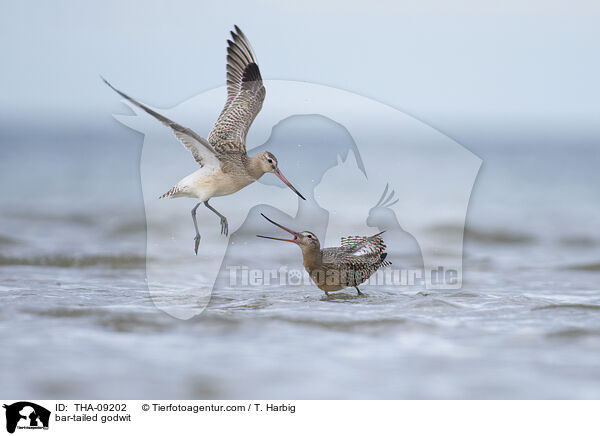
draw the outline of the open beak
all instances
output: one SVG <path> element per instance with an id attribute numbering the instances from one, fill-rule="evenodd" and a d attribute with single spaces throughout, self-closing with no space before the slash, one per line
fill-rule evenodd
<path id="1" fill-rule="evenodd" d="M 285 178 L 279 169 L 274 169 L 274 174 L 281 180 L 294 192 L 301 198 L 306 201 L 306 198 L 296 190 L 292 184 Z M 279 224 L 273 223 L 277 225 Z"/>
<path id="2" fill-rule="evenodd" d="M 294 236 L 294 239 L 287 239 L 272 237 L 267 236 L 257 235 L 257 237 L 282 241 L 296 243 L 298 238 L 298 233 L 291 230 L 275 222 L 267 217 L 263 214 L 261 213 L 262 216 L 270 222 L 275 225 L 288 232 Z M 291 185 L 289 186 L 293 189 L 294 189 Z"/>

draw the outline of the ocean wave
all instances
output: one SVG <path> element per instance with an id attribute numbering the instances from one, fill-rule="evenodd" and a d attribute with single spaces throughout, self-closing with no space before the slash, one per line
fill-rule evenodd
<path id="1" fill-rule="evenodd" d="M 343 319 L 331 320 L 304 318 L 290 318 L 279 316 L 274 316 L 269 318 L 271 321 L 279 321 L 295 325 L 320 328 L 331 330 L 347 331 L 356 329 L 361 331 L 368 328 L 375 328 L 373 329 L 399 326 L 407 324 L 408 320 L 404 318 L 394 318 L 342 320 Z M 410 321 L 411 323 L 420 325 L 423 323 Z"/>
<path id="2" fill-rule="evenodd" d="M 95 226 L 103 220 L 109 217 L 107 213 L 102 214 L 102 211 L 87 212 L 73 211 L 65 213 L 57 212 L 45 212 L 38 210 L 28 210 L 25 208 L 20 208 L 22 209 L 11 211 L 3 211 L 2 216 L 11 219 L 15 219 L 22 222 L 37 223 L 42 223 L 46 224 L 51 223 L 61 223 L 74 225 Z"/>
<path id="3" fill-rule="evenodd" d="M 538 239 L 532 235 L 526 233 L 497 230 L 486 231 L 469 228 L 466 228 L 465 233 L 465 238 L 468 240 L 472 240 L 478 242 L 492 244 L 515 245 L 529 244 L 534 242 Z"/>
<path id="4" fill-rule="evenodd" d="M 569 265 L 564 267 L 563 269 L 569 270 L 580 271 L 600 271 L 600 262 L 593 262 L 591 263 L 585 263 Z"/>
<path id="5" fill-rule="evenodd" d="M 572 248 L 587 248 L 596 246 L 599 242 L 597 240 L 591 237 L 584 235 L 580 236 L 568 236 L 562 237 L 557 241 L 560 245 Z"/>
<path id="6" fill-rule="evenodd" d="M 578 328 L 567 328 L 548 333 L 546 336 L 550 338 L 563 338 L 567 339 L 584 337 L 595 336 L 600 336 L 600 330 L 596 329 Z"/>
<path id="7" fill-rule="evenodd" d="M 66 318 L 75 319 L 80 318 L 87 319 L 104 329 L 110 329 L 118 332 L 147 331 L 159 332 L 170 328 L 169 321 L 163 317 L 159 317 L 153 312 L 121 311 L 99 308 L 59 307 L 42 310 L 36 309 L 29 309 L 24 311 L 36 315 L 54 318 Z"/>
<path id="8" fill-rule="evenodd" d="M 146 234 L 146 222 L 141 220 L 126 220 L 128 221 L 121 222 L 109 231 L 109 234 L 116 236 L 128 235 L 137 234 Z"/>
<path id="9" fill-rule="evenodd" d="M 482 229 L 467 225 L 464 229 L 464 239 L 481 243 L 490 244 L 513 245 L 519 245 L 528 244 L 536 242 L 538 238 L 532 234 L 516 231 L 496 229 Z M 463 230 L 463 227 L 454 225 L 440 225 L 430 228 L 430 231 L 441 236 L 448 235 L 455 235 Z"/>
<path id="10" fill-rule="evenodd" d="M 0 246 L 9 246 L 18 244 L 20 242 L 16 239 L 5 235 L 0 235 Z"/>
<path id="11" fill-rule="evenodd" d="M 53 255 L 28 257 L 8 256 L 0 255 L 0 266 L 36 266 L 51 267 L 72 268 L 103 267 L 111 269 L 118 269 L 139 268 L 145 266 L 146 256 L 129 254 L 123 255 L 96 255 L 72 256 L 59 255 Z"/>
<path id="12" fill-rule="evenodd" d="M 600 305 L 586 304 L 570 304 L 566 303 L 564 304 L 552 304 L 541 306 L 536 307 L 532 309 L 533 311 L 540 310 L 565 309 L 570 309 L 593 310 L 595 311 L 600 310 Z"/>

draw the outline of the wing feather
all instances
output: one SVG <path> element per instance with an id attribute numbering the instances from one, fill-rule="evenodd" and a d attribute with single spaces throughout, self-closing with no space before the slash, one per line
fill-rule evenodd
<path id="1" fill-rule="evenodd" d="M 342 245 L 339 247 L 326 248 L 321 251 L 322 256 L 321 258 L 322 266 L 325 271 L 334 271 L 340 275 L 340 281 L 346 286 L 357 286 L 365 281 L 380 268 L 391 264 L 386 259 L 387 254 L 385 251 L 386 246 L 381 237 L 381 233 L 369 237 L 359 236 L 351 236 L 342 238 Z"/>
<path id="2" fill-rule="evenodd" d="M 255 55 L 247 38 L 236 25 L 235 30 L 231 32 L 231 39 L 227 41 L 228 45 L 227 50 L 226 78 L 227 84 L 227 98 L 223 109 L 209 135 L 209 141 L 218 153 L 238 152 L 246 153 L 246 138 L 249 128 L 262 107 L 266 92 Z"/>
<path id="3" fill-rule="evenodd" d="M 385 232 L 381 232 L 370 237 L 358 236 L 341 237 L 341 247 L 345 249 L 345 251 L 356 256 L 367 254 L 379 254 L 384 252 L 386 248 L 386 245 L 380 235 Z"/>
<path id="4" fill-rule="evenodd" d="M 163 124 L 171 128 L 177 138 L 192 154 L 195 160 L 202 166 L 219 167 L 220 163 L 217 157 L 216 151 L 208 141 L 197 134 L 192 130 L 178 124 L 141 103 L 117 89 L 103 78 L 101 79 L 112 89 L 128 101 L 140 108 L 158 120 Z"/>
<path id="5" fill-rule="evenodd" d="M 369 237 L 359 236 L 351 236 L 341 238 L 341 246 L 337 255 L 339 260 L 346 265 L 356 269 L 375 270 L 382 266 L 391 264 L 385 260 L 386 254 L 386 245 L 381 236 L 382 232 L 377 234 Z"/>

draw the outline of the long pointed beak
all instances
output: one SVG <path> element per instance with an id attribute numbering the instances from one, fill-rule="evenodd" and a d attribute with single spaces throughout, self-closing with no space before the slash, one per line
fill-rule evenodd
<path id="1" fill-rule="evenodd" d="M 281 225 L 270 219 L 263 214 L 261 213 L 262 216 L 270 222 L 275 225 L 288 232 L 294 236 L 294 239 L 286 239 L 267 236 L 257 235 L 257 237 L 282 241 L 296 243 L 297 239 L 298 233 L 286 227 Z"/>
<path id="2" fill-rule="evenodd" d="M 283 175 L 279 169 L 274 169 L 274 174 L 281 180 L 294 192 L 301 198 L 306 201 L 306 198 L 296 190 L 296 189 Z"/>
<path id="3" fill-rule="evenodd" d="M 255 235 L 258 237 L 262 238 L 275 240 L 289 242 L 295 243 L 297 241 L 294 239 L 287 239 L 272 237 L 260 235 Z"/>

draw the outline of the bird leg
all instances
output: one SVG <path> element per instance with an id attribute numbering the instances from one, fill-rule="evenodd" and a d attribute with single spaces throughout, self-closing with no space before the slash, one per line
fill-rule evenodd
<path id="1" fill-rule="evenodd" d="M 358 295 L 364 295 L 362 293 L 356 285 L 355 287 L 356 291 L 357 289 Z"/>
<path id="2" fill-rule="evenodd" d="M 228 234 L 228 223 L 226 217 L 224 216 L 215 209 L 209 204 L 208 200 L 204 202 L 205 206 L 219 216 L 221 221 L 221 234 L 224 234 L 226 237 Z"/>
<path id="3" fill-rule="evenodd" d="M 200 206 L 201 202 L 199 202 L 199 203 L 195 205 L 191 212 L 193 220 L 196 233 L 196 235 L 194 239 L 195 243 L 195 254 L 197 255 L 199 243 L 201 238 L 199 232 L 197 224 L 196 213 L 198 207 Z"/>

